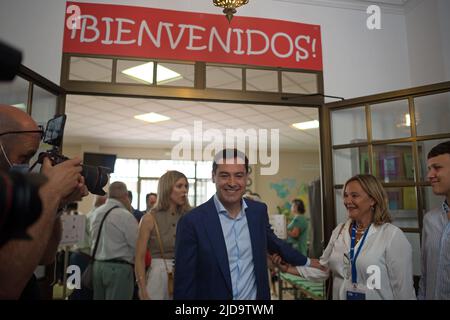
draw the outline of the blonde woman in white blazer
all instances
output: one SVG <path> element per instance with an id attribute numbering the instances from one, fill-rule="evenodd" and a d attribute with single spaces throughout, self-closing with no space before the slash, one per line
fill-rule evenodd
<path id="1" fill-rule="evenodd" d="M 348 180 L 344 186 L 344 204 L 347 210 L 349 219 L 335 228 L 328 244 L 320 259 L 320 263 L 330 271 L 322 271 L 316 268 L 304 267 L 296 267 L 284 264 L 279 256 L 274 256 L 273 261 L 278 264 L 282 271 L 298 275 L 312 281 L 322 281 L 328 278 L 331 271 L 333 279 L 333 291 L 332 296 L 334 300 L 395 300 L 416 299 L 413 283 L 412 260 L 412 248 L 402 231 L 391 223 L 391 218 L 387 208 L 387 195 L 378 179 L 371 175 L 356 175 Z"/>

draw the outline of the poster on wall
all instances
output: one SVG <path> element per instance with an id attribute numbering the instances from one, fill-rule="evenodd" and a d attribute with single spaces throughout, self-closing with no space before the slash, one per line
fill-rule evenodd
<path id="1" fill-rule="evenodd" d="M 177 60 L 275 67 L 322 71 L 322 50 L 320 26 L 316 25 L 270 19 L 236 16 L 230 23 L 221 15 L 158 9 L 120 5 L 67 2 L 64 32 L 63 53 Z"/>

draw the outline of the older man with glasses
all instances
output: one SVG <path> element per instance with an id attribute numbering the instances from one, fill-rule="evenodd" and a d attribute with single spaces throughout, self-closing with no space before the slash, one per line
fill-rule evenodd
<path id="1" fill-rule="evenodd" d="M 79 157 L 53 166 L 49 159 L 45 159 L 41 168 L 41 173 L 46 176 L 47 181 L 39 190 L 43 208 L 40 218 L 27 230 L 30 240 L 22 239 L 11 239 L 0 250 L 0 299 L 15 299 L 20 297 L 33 299 L 40 298 L 33 272 L 39 264 L 46 265 L 53 262 L 61 234 L 61 222 L 56 212 L 68 202 L 79 200 L 88 193 L 81 173 L 82 169 Z M 43 133 L 42 127 L 38 127 L 35 121 L 26 113 L 12 106 L 0 105 L 0 170 L 5 171 L 17 170 L 25 173 L 29 171 L 29 163 L 31 159 L 37 152 Z"/>

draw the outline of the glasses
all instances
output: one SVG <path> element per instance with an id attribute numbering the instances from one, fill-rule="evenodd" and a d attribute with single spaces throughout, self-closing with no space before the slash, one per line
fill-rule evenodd
<path id="1" fill-rule="evenodd" d="M 11 134 L 15 134 L 30 133 L 39 133 L 40 135 L 40 140 L 42 140 L 44 135 L 44 129 L 42 125 L 38 125 L 39 130 L 27 130 L 15 131 L 11 131 L 0 133 L 0 136 Z"/>

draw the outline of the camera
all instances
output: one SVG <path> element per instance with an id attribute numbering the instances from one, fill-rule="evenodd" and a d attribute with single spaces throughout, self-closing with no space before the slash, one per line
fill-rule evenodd
<path id="1" fill-rule="evenodd" d="M 44 158 L 49 158 L 54 166 L 55 165 L 70 159 L 61 154 L 59 147 L 61 145 L 63 136 L 64 128 L 66 120 L 66 115 L 58 115 L 49 120 L 44 133 L 43 142 L 52 146 L 51 150 L 39 154 L 37 162 L 32 166 L 30 170 L 38 163 L 42 164 Z M 105 167 L 99 166 L 82 165 L 82 170 L 81 174 L 85 180 L 85 184 L 90 192 L 97 195 L 104 195 L 106 194 L 103 188 L 107 183 L 109 179 L 110 169 Z"/>
<path id="2" fill-rule="evenodd" d="M 0 172 L 0 247 L 9 240 L 14 238 L 19 239 L 31 239 L 26 233 L 27 228 L 33 224 L 40 216 L 42 210 L 42 206 L 38 191 L 40 187 L 47 179 L 42 175 L 29 173 L 25 175 L 18 172 L 10 172 L 8 173 Z"/>

